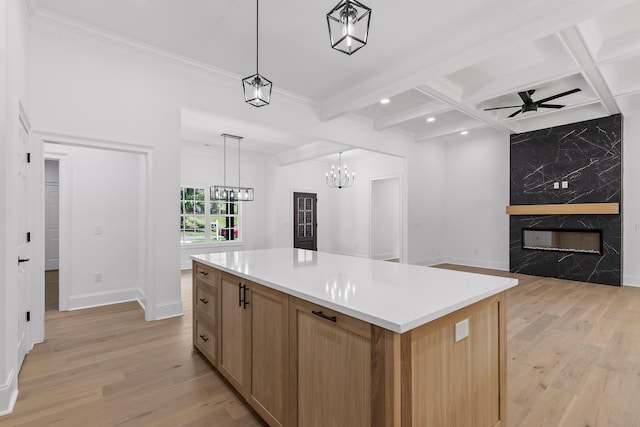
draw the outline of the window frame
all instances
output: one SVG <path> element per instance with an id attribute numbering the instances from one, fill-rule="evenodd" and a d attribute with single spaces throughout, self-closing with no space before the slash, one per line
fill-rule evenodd
<path id="1" fill-rule="evenodd" d="M 211 200 L 211 193 L 210 189 L 213 185 L 198 183 L 183 183 L 180 187 L 180 203 L 184 200 L 182 197 L 182 191 L 187 188 L 200 189 L 204 189 L 204 220 L 205 224 L 204 233 L 204 240 L 200 242 L 183 242 L 182 232 L 183 234 L 182 221 L 179 229 L 180 237 L 179 241 L 181 248 L 203 248 L 208 247 L 237 246 L 244 245 L 244 235 L 242 214 L 243 208 L 239 200 L 234 202 L 237 206 L 237 214 L 233 215 L 237 221 L 234 225 L 238 230 L 238 238 L 231 240 L 220 240 L 218 241 L 212 240 L 211 225 L 211 221 L 212 217 L 221 215 L 211 214 L 211 210 L 212 204 L 216 202 Z M 200 216 L 200 214 L 186 214 L 181 211 L 179 214 L 180 218 L 188 216 Z"/>

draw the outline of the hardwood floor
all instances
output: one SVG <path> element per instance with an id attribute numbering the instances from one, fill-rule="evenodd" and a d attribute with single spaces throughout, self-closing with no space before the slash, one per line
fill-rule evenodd
<path id="1" fill-rule="evenodd" d="M 265 425 L 198 354 L 191 354 L 191 303 L 190 271 L 182 275 L 185 313 L 184 317 L 145 323 L 143 310 L 134 302 L 70 312 L 47 311 L 46 316 L 46 342 L 36 346 L 28 356 L 20 374 L 20 395 L 13 414 L 0 418 L 0 426 L 254 426 Z M 508 418 L 510 427 L 547 426 L 640 426 L 640 288 L 622 288 L 518 275 L 521 284 L 508 292 Z M 444 268 L 498 275 L 510 275 L 499 271 L 443 265 Z"/>
<path id="2" fill-rule="evenodd" d="M 45 311 L 54 310 L 58 310 L 59 304 L 59 270 L 50 270 L 45 272 Z"/>
<path id="3" fill-rule="evenodd" d="M 28 354 L 19 376 L 19 396 L 13 414 L 0 418 L 0 426 L 235 426 L 260 426 L 265 425 L 200 355 L 191 351 L 191 273 L 182 275 L 184 317 L 146 323 L 142 308 L 135 302 L 68 312 L 46 311 L 46 342 L 38 345 Z"/>

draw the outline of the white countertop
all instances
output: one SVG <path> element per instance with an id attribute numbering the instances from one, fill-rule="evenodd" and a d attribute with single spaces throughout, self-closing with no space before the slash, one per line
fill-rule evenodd
<path id="1" fill-rule="evenodd" d="M 192 259 L 227 272 L 356 318 L 399 333 L 405 332 L 517 285 L 517 279 L 469 273 L 334 254 L 289 248 L 281 248 L 192 255 Z"/>

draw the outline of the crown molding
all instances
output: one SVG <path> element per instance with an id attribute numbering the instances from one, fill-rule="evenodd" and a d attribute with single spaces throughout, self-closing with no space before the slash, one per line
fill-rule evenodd
<path id="1" fill-rule="evenodd" d="M 38 0 L 26 0 L 27 11 L 28 11 L 30 17 L 32 17 L 37 13 L 40 8 L 40 1 Z"/>
<path id="2" fill-rule="evenodd" d="M 147 44 L 117 34 L 64 16 L 41 8 L 37 0 L 27 0 L 32 18 L 32 22 L 36 25 L 47 25 L 85 38 L 94 41 L 104 43 L 112 47 L 132 53 L 149 57 L 175 65 L 185 66 L 189 69 L 195 69 L 230 80 L 240 81 L 245 77 L 224 69 Z M 320 106 L 318 102 L 310 98 L 274 86 L 273 92 L 291 99 L 308 104 L 316 108 Z"/>

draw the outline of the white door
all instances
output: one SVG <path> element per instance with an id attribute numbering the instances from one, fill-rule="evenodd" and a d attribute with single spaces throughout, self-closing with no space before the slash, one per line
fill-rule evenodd
<path id="1" fill-rule="evenodd" d="M 19 144 L 16 152 L 18 168 L 16 200 L 13 200 L 19 215 L 16 215 L 15 232 L 17 239 L 18 256 L 17 263 L 18 308 L 17 312 L 18 318 L 18 366 L 21 366 L 27 351 L 28 343 L 27 335 L 28 331 L 27 322 L 27 317 L 29 297 L 29 289 L 32 273 L 31 250 L 28 235 L 32 212 L 30 208 L 33 195 L 29 193 L 31 188 L 29 178 L 31 165 L 28 160 L 29 146 L 29 131 L 24 119 L 20 116 L 18 134 Z"/>
<path id="2" fill-rule="evenodd" d="M 59 270 L 59 184 L 47 182 L 45 184 L 45 270 Z"/>

